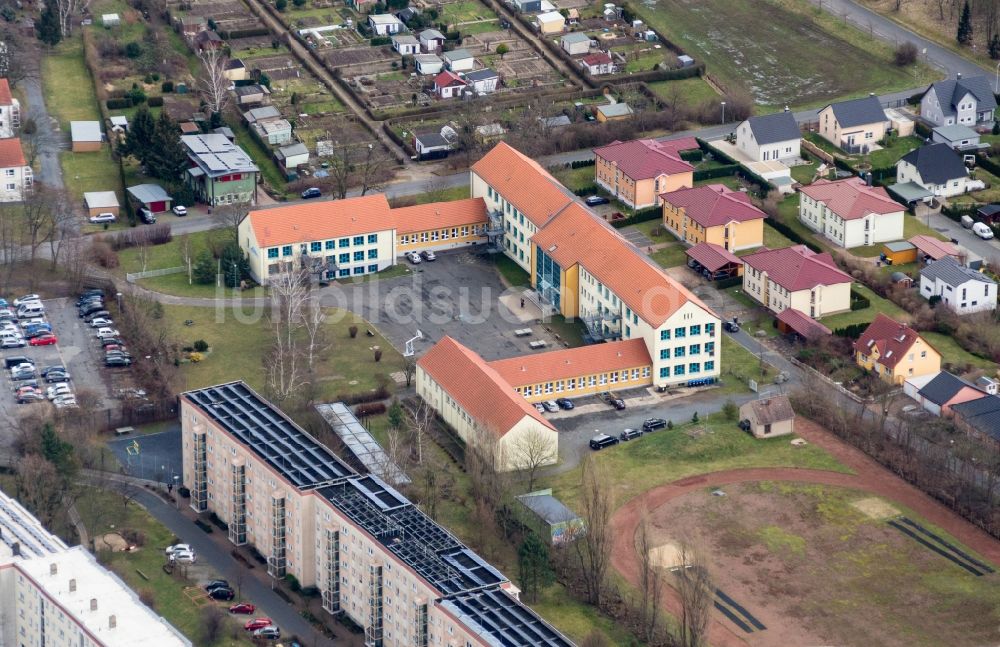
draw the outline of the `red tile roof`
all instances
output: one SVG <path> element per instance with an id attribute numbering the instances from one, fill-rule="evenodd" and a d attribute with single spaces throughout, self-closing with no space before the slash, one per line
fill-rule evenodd
<path id="1" fill-rule="evenodd" d="M 495 370 L 508 383 L 515 387 L 588 375 L 596 373 L 637 368 L 651 365 L 651 360 L 644 340 L 640 338 L 585 346 L 511 358 L 489 362 L 489 366 Z"/>
<path id="2" fill-rule="evenodd" d="M 396 224 L 397 233 L 401 234 L 466 225 L 487 223 L 487 212 L 485 203 L 482 197 L 452 201 L 431 203 L 393 209 L 391 213 Z"/>
<path id="3" fill-rule="evenodd" d="M 658 327 L 686 303 L 692 302 L 707 312 L 712 312 L 698 297 L 672 278 L 603 220 L 579 203 L 573 202 L 553 218 L 550 223 L 532 237 L 532 242 L 565 270 L 578 263 L 617 295 L 625 304 L 650 325 Z"/>
<path id="4" fill-rule="evenodd" d="M 384 194 L 374 194 L 365 196 L 331 201 L 305 201 L 291 205 L 254 210 L 248 214 L 259 247 L 263 248 L 309 241 L 315 241 L 370 232 L 394 229 L 395 220 Z"/>
<path id="5" fill-rule="evenodd" d="M 832 334 L 831 330 L 819 322 L 805 314 L 794 308 L 789 307 L 783 310 L 777 317 L 778 321 L 783 323 L 795 332 L 808 340 L 816 339 L 828 335 Z"/>
<path id="6" fill-rule="evenodd" d="M 800 189 L 802 193 L 817 201 L 821 202 L 835 214 L 846 221 L 861 218 L 869 214 L 890 214 L 904 211 L 904 207 L 890 198 L 885 188 L 868 186 L 861 178 L 854 177 L 835 181 L 821 179 Z"/>
<path id="7" fill-rule="evenodd" d="M 877 349 L 879 356 L 878 363 L 893 369 L 920 337 L 919 333 L 906 325 L 898 322 L 883 314 L 879 313 L 854 344 L 854 350 L 866 355 L 871 355 L 873 349 Z"/>
<path id="8" fill-rule="evenodd" d="M 576 197 L 553 177 L 540 165 L 504 142 L 500 142 L 472 167 L 471 171 L 501 194 L 536 226 L 541 227 Z"/>
<path id="9" fill-rule="evenodd" d="M 907 241 L 916 247 L 918 251 L 928 256 L 934 260 L 939 260 L 947 256 L 958 256 L 959 252 L 958 248 L 950 242 L 942 241 L 927 235 L 916 235 Z"/>
<path id="10" fill-rule="evenodd" d="M 0 78 L 0 105 L 8 106 L 13 104 L 13 99 L 8 80 L 5 78 Z"/>
<path id="11" fill-rule="evenodd" d="M 434 84 L 435 88 L 441 88 L 453 86 L 463 86 L 467 85 L 466 81 L 451 71 L 446 70 L 439 73 L 434 79 Z"/>
<path id="12" fill-rule="evenodd" d="M 701 242 L 695 245 L 684 252 L 688 256 L 710 271 L 714 272 L 730 264 L 743 265 L 742 260 L 723 247 L 712 243 Z"/>
<path id="13" fill-rule="evenodd" d="M 770 280 L 792 292 L 812 288 L 818 285 L 829 285 L 852 282 L 851 277 L 836 267 L 836 263 L 828 253 L 817 254 L 803 245 L 772 250 L 765 250 L 741 257 L 747 266 L 767 273 Z"/>
<path id="14" fill-rule="evenodd" d="M 663 200 L 676 208 L 684 209 L 685 213 L 692 221 L 706 228 L 724 225 L 730 222 L 741 222 L 765 218 L 766 214 L 751 204 L 747 193 L 733 190 L 721 184 L 712 184 L 665 193 L 660 196 Z"/>
<path id="15" fill-rule="evenodd" d="M 612 58 L 607 53 L 601 52 L 596 53 L 585 56 L 582 60 L 588 66 L 598 66 L 604 64 L 612 63 Z"/>
<path id="16" fill-rule="evenodd" d="M 487 429 L 502 436 L 526 416 L 551 430 L 555 428 L 531 405 L 494 369 L 477 354 L 450 337 L 445 336 L 417 361 L 417 365 L 445 390 L 470 416 Z"/>
<path id="17" fill-rule="evenodd" d="M 27 166 L 20 140 L 19 138 L 9 138 L 7 139 L 0 139 L 0 168 L 10 168 Z"/>
<path id="18" fill-rule="evenodd" d="M 688 172 L 693 172 L 693 166 L 680 158 L 679 151 L 698 147 L 697 142 L 694 138 L 689 137 L 681 140 L 662 142 L 651 139 L 633 140 L 625 142 L 615 141 L 608 145 L 594 149 L 595 155 L 616 165 L 619 170 L 633 180 L 650 179 L 664 174 L 670 175 Z"/>

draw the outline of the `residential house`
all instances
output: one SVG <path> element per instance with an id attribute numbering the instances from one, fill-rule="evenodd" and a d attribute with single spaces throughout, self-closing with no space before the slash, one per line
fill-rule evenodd
<path id="1" fill-rule="evenodd" d="M 71 148 L 73 152 L 92 152 L 101 150 L 103 142 L 103 135 L 101 129 L 101 125 L 99 121 L 71 121 Z"/>
<path id="2" fill-rule="evenodd" d="M 525 524 L 536 532 L 547 543 L 554 546 L 565 545 L 580 537 L 585 528 L 585 523 L 579 516 L 563 504 L 560 500 L 553 496 L 550 488 L 519 495 L 515 498 L 523 509 L 522 519 Z"/>
<path id="3" fill-rule="evenodd" d="M 191 187 L 197 199 L 210 205 L 229 204 L 234 202 L 256 204 L 256 188 L 258 180 L 259 170 L 248 155 L 238 146 L 222 135 L 214 134 L 203 134 L 199 135 L 182 135 L 181 142 L 187 150 L 190 164 L 184 175 L 185 182 Z"/>
<path id="4" fill-rule="evenodd" d="M 256 120 L 252 126 L 253 131 L 261 141 L 271 146 L 288 144 L 292 139 L 292 127 L 289 121 L 281 118 L 270 118 L 265 120 Z"/>
<path id="5" fill-rule="evenodd" d="M 769 438 L 793 434 L 795 414 L 787 395 L 776 395 L 746 402 L 740 408 L 740 419 L 744 428 L 753 434 L 755 438 Z"/>
<path id="6" fill-rule="evenodd" d="M 908 242 L 916 248 L 917 256 L 922 262 L 936 261 L 949 256 L 953 257 L 957 259 L 961 253 L 958 247 L 948 241 L 940 240 L 931 236 L 921 234 L 911 237 Z"/>
<path id="7" fill-rule="evenodd" d="M 446 157 L 453 148 L 453 144 L 449 141 L 439 132 L 434 131 L 426 133 L 414 133 L 414 147 L 420 159 L 436 159 Z"/>
<path id="8" fill-rule="evenodd" d="M 9 138 L 13 137 L 20 126 L 20 122 L 21 114 L 19 100 L 13 96 L 7 78 L 0 78 L 0 138 Z"/>
<path id="9" fill-rule="evenodd" d="M 613 73 L 615 68 L 612 58 L 608 53 L 602 51 L 586 55 L 580 61 L 581 66 L 591 75 L 600 75 Z"/>
<path id="10" fill-rule="evenodd" d="M 881 104 L 876 96 L 870 95 L 868 97 L 830 104 L 820 110 L 818 115 L 820 136 L 849 153 L 861 153 L 870 151 L 872 144 L 876 144 L 884 138 L 889 123 Z"/>
<path id="11" fill-rule="evenodd" d="M 595 182 L 632 209 L 640 209 L 661 204 L 660 194 L 692 186 L 694 166 L 680 158 L 680 151 L 698 149 L 698 143 L 692 136 L 668 141 L 649 139 L 633 140 L 625 142 L 617 141 L 595 149 Z"/>
<path id="12" fill-rule="evenodd" d="M 101 191 L 99 192 L 85 192 L 83 195 L 85 207 L 87 211 L 87 216 L 95 216 L 102 213 L 111 213 L 117 217 L 119 215 L 120 205 L 115 191 Z"/>
<path id="13" fill-rule="evenodd" d="M 536 15 L 539 31 L 543 36 L 561 33 L 565 28 L 566 19 L 559 11 L 550 11 Z"/>
<path id="14" fill-rule="evenodd" d="M 977 400 L 987 397 L 987 394 L 967 381 L 946 371 L 941 371 L 924 384 L 912 397 L 918 401 L 922 407 L 937 416 L 949 418 L 952 416 L 952 407 L 960 404 Z"/>
<path id="15" fill-rule="evenodd" d="M 590 49 L 591 41 L 590 36 L 584 32 L 571 32 L 563 35 L 560 39 L 560 46 L 568 55 L 584 55 L 588 53 Z"/>
<path id="16" fill-rule="evenodd" d="M 840 270 L 829 253 L 817 253 L 802 245 L 772 250 L 767 249 L 740 257 L 744 261 L 743 288 L 745 293 L 775 313 L 779 313 L 788 308 L 794 308 L 813 318 L 817 318 L 850 310 L 851 276 Z"/>
<path id="17" fill-rule="evenodd" d="M 959 73 L 956 79 L 947 79 L 931 84 L 921 99 L 920 112 L 922 118 L 937 126 L 957 125 L 991 127 L 995 119 L 996 100 L 989 80 L 983 75 L 965 78 Z"/>
<path id="18" fill-rule="evenodd" d="M 249 70 L 241 59 L 235 58 L 226 60 L 224 67 L 224 75 L 226 79 L 232 82 L 241 81 L 246 81 L 249 77 Z"/>
<path id="19" fill-rule="evenodd" d="M 975 384 L 976 386 L 985 392 L 990 395 L 997 395 L 1000 388 L 1000 382 L 996 379 L 982 376 L 976 379 Z"/>
<path id="20" fill-rule="evenodd" d="M 209 49 L 218 49 L 223 47 L 225 43 L 217 33 L 213 30 L 207 29 L 203 29 L 196 34 L 194 38 L 194 44 L 196 49 L 200 52 Z"/>
<path id="21" fill-rule="evenodd" d="M 128 198 L 136 208 L 145 208 L 153 214 L 157 214 L 166 212 L 170 210 L 173 199 L 160 185 L 148 183 L 127 187 L 126 194 Z"/>
<path id="22" fill-rule="evenodd" d="M 623 101 L 611 104 L 603 104 L 596 107 L 595 114 L 596 120 L 601 123 L 609 121 L 618 121 L 628 119 L 633 113 L 631 107 Z"/>
<path id="23" fill-rule="evenodd" d="M 792 338 L 813 341 L 827 337 L 833 334 L 831 330 L 819 322 L 793 307 L 789 307 L 781 311 L 776 318 L 778 331 Z"/>
<path id="24" fill-rule="evenodd" d="M 309 160 L 309 151 L 306 145 L 300 142 L 294 142 L 280 147 L 274 154 L 276 160 L 288 177 L 295 173 L 299 166 L 308 164 Z"/>
<path id="25" fill-rule="evenodd" d="M 236 86 L 234 89 L 237 99 L 237 103 L 239 107 L 245 107 L 268 102 L 270 97 L 270 91 L 267 87 L 260 84 L 248 84 L 250 85 Z"/>
<path id="26" fill-rule="evenodd" d="M 960 125 L 936 126 L 932 131 L 932 142 L 945 144 L 958 152 L 974 152 L 980 149 L 989 147 L 989 145 L 980 141 L 980 134 L 968 126 Z"/>
<path id="27" fill-rule="evenodd" d="M 970 182 L 968 170 L 959 154 L 946 144 L 937 143 L 922 146 L 904 155 L 897 163 L 897 183 L 913 182 L 938 197 L 950 197 L 962 194 L 976 186 Z"/>
<path id="28" fill-rule="evenodd" d="M 416 37 L 411 34 L 396 34 L 392 36 L 392 46 L 395 51 L 402 55 L 414 55 L 420 53 L 420 42 Z"/>
<path id="29" fill-rule="evenodd" d="M 762 116 L 754 116 L 740 123 L 736 130 L 736 147 L 754 162 L 779 160 L 780 161 L 796 159 L 800 157 L 801 132 L 793 114 L 786 109 L 785 111 Z"/>
<path id="30" fill-rule="evenodd" d="M 904 207 L 890 198 L 885 188 L 869 186 L 861 178 L 853 177 L 834 181 L 820 179 L 812 184 L 800 188 L 799 218 L 807 227 L 821 234 L 839 246 L 849 248 L 899 240 L 903 236 L 904 224 Z"/>
<path id="31" fill-rule="evenodd" d="M 440 73 L 443 69 L 443 62 L 439 56 L 435 54 L 419 54 L 414 56 L 415 68 L 416 72 L 420 75 L 435 75 Z"/>
<path id="32" fill-rule="evenodd" d="M 435 29 L 425 29 L 419 33 L 420 46 L 422 51 L 426 53 L 436 53 L 440 51 L 446 39 L 442 33 Z"/>
<path id="33" fill-rule="evenodd" d="M 955 404 L 951 406 L 952 417 L 955 427 L 990 448 L 995 452 L 1000 450 L 1000 398 L 995 394 L 991 394 L 984 397 Z"/>
<path id="34" fill-rule="evenodd" d="M 997 305 L 997 282 L 982 272 L 963 266 L 953 256 L 947 256 L 925 266 L 920 272 L 920 293 L 927 300 L 940 296 L 941 303 L 960 315 L 987 310 L 995 310 Z"/>
<path id="35" fill-rule="evenodd" d="M 401 20 L 392 14 L 368 14 L 368 23 L 373 32 L 378 36 L 384 36 L 396 34 L 405 30 L 405 26 Z"/>
<path id="36" fill-rule="evenodd" d="M 0 202 L 14 202 L 23 200 L 26 193 L 30 191 L 33 184 L 33 172 L 31 167 L 27 164 L 22 147 L 20 138 L 14 138 L 0 139 Z"/>
<path id="37" fill-rule="evenodd" d="M 471 71 L 474 67 L 475 59 L 469 51 L 465 49 L 457 49 L 443 53 L 442 57 L 444 61 L 446 69 L 452 72 Z"/>
<path id="38" fill-rule="evenodd" d="M 741 259 L 723 247 L 712 243 L 701 242 L 685 250 L 685 254 L 688 258 L 687 265 L 710 280 L 717 280 L 741 276 L 743 272 L 743 263 Z"/>
<path id="39" fill-rule="evenodd" d="M 444 99 L 456 98 L 460 97 L 468 85 L 466 81 L 453 72 L 446 70 L 441 72 L 434 78 L 433 87 L 433 91 L 439 98 Z"/>
<path id="40" fill-rule="evenodd" d="M 711 243 L 733 252 L 763 246 L 765 213 L 752 204 L 746 192 L 732 190 L 722 184 L 711 184 L 692 188 L 685 188 L 661 194 L 663 219 L 664 226 L 679 239 L 692 245 L 704 242 Z"/>
<path id="41" fill-rule="evenodd" d="M 940 373 L 941 367 L 941 355 L 918 332 L 906 325 L 902 324 L 880 312 L 853 345 L 857 365 L 866 370 L 873 372 L 886 382 L 896 385 L 900 385 L 910 378 Z"/>
<path id="42" fill-rule="evenodd" d="M 481 95 L 490 94 L 496 91 L 499 81 L 499 76 L 494 70 L 487 68 L 476 70 L 465 74 L 464 80 L 477 95 Z"/>

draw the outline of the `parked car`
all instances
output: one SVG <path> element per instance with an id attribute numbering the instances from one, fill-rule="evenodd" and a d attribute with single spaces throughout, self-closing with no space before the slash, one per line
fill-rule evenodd
<path id="1" fill-rule="evenodd" d="M 71 394 L 73 392 L 67 384 L 64 383 L 54 386 L 47 387 L 46 395 L 48 399 L 53 400 L 58 396 Z"/>
<path id="2" fill-rule="evenodd" d="M 114 324 L 113 320 L 105 317 L 95 317 L 89 321 L 89 325 L 94 328 L 109 327 Z"/>
<path id="3" fill-rule="evenodd" d="M 259 617 L 247 621 L 244 625 L 244 629 L 248 631 L 254 631 L 264 627 L 273 625 L 273 621 L 267 617 Z"/>
<path id="4" fill-rule="evenodd" d="M 105 309 L 103 301 L 96 301 L 94 302 L 86 302 L 78 309 L 78 316 L 82 318 Z"/>
<path id="5" fill-rule="evenodd" d="M 39 327 L 34 327 L 28 329 L 24 331 L 23 336 L 27 339 L 31 339 L 45 335 L 51 334 L 51 330 L 47 328 Z"/>
<path id="6" fill-rule="evenodd" d="M 45 378 L 49 373 L 54 372 L 66 372 L 67 369 L 61 365 L 51 365 L 42 368 L 39 372 Z"/>
<path id="7" fill-rule="evenodd" d="M 547 412 L 559 412 L 559 407 L 555 401 L 549 400 L 542 403 L 545 408 Z"/>
<path id="8" fill-rule="evenodd" d="M 41 297 L 37 294 L 27 294 L 13 300 L 13 305 L 16 307 L 20 307 L 23 303 L 28 302 L 41 302 Z"/>
<path id="9" fill-rule="evenodd" d="M 280 638 L 280 631 L 278 627 L 274 626 L 266 626 L 253 631 L 253 638 L 270 639 L 275 640 Z"/>
<path id="10" fill-rule="evenodd" d="M 571 410 L 575 408 L 574 404 L 571 399 L 565 398 L 559 398 L 555 400 L 555 401 L 558 406 L 563 409 L 567 410 Z"/>
<path id="11" fill-rule="evenodd" d="M 607 204 L 611 201 L 607 198 L 602 196 L 595 195 L 591 195 L 585 199 L 585 203 L 589 206 L 595 206 Z"/>
<path id="12" fill-rule="evenodd" d="M 993 230 L 987 224 L 980 222 L 976 222 L 972 227 L 972 231 L 980 238 L 986 240 L 994 238 Z"/>
<path id="13" fill-rule="evenodd" d="M 35 372 L 33 368 L 29 370 L 25 370 L 13 372 L 11 375 L 11 380 L 15 382 L 22 382 L 26 380 L 32 380 L 36 378 Z"/>
<path id="14" fill-rule="evenodd" d="M 103 338 L 99 341 L 102 347 L 106 348 L 113 345 L 123 347 L 125 342 L 121 338 L 115 337 L 110 337 L 108 338 Z"/>
<path id="15" fill-rule="evenodd" d="M 103 318 L 110 318 L 110 312 L 106 310 L 99 310 L 87 315 L 83 319 L 85 323 L 91 323 L 94 319 Z"/>
<path id="16" fill-rule="evenodd" d="M 642 429 L 644 432 L 648 432 L 667 427 L 667 422 L 661 418 L 651 418 L 643 421 Z"/>
<path id="17" fill-rule="evenodd" d="M 196 553 L 193 551 L 177 551 L 170 556 L 170 560 L 180 563 L 186 563 L 191 564 L 196 563 L 197 559 Z"/>
<path id="18" fill-rule="evenodd" d="M 103 295 L 103 290 L 97 288 L 93 288 L 84 291 L 78 295 L 77 302 L 77 306 L 84 300 L 90 297 Z"/>
<path id="19" fill-rule="evenodd" d="M 619 436 L 620 441 L 628 441 L 637 438 L 641 437 L 643 435 L 643 431 L 638 429 L 630 428 L 626 428 Z"/>
<path id="20" fill-rule="evenodd" d="M 4 337 L 0 342 L 0 349 L 20 348 L 24 347 L 28 344 L 23 337 L 19 338 L 15 337 Z"/>
<path id="21" fill-rule="evenodd" d="M 231 588 L 231 587 L 228 581 L 223 579 L 219 579 L 215 580 L 212 580 L 205 584 L 204 587 L 206 591 L 211 591 L 212 589 L 222 587 Z"/>
<path id="22" fill-rule="evenodd" d="M 740 332 L 740 327 L 738 323 L 731 321 L 727 321 L 723 323 L 723 328 L 725 332 L 736 333 Z"/>
<path id="23" fill-rule="evenodd" d="M 219 600 L 230 601 L 234 599 L 235 593 L 230 587 L 218 587 L 209 591 L 208 594 L 212 599 Z"/>
<path id="24" fill-rule="evenodd" d="M 31 391 L 18 395 L 16 400 L 17 404 L 23 404 L 41 401 L 44 401 L 45 399 L 44 395 L 36 391 Z"/>
<path id="25" fill-rule="evenodd" d="M 256 609 L 255 605 L 250 603 L 242 602 L 233 605 L 229 607 L 229 612 L 233 614 L 250 614 L 254 613 Z"/>
<path id="26" fill-rule="evenodd" d="M 30 318 L 25 318 L 18 320 L 18 324 L 22 329 L 26 329 L 32 326 L 46 324 L 45 318 L 41 317 L 34 317 Z"/>
<path id="27" fill-rule="evenodd" d="M 428 261 L 436 261 L 436 255 L 433 251 L 427 250 L 420 253 L 423 260 Z"/>
<path id="28" fill-rule="evenodd" d="M 45 382 L 50 383 L 64 383 L 70 381 L 71 376 L 68 372 L 62 371 L 53 371 L 44 376 Z"/>
<path id="29" fill-rule="evenodd" d="M 138 211 L 140 217 L 144 223 L 149 224 L 156 224 L 156 216 L 148 209 L 144 208 L 140 208 Z"/>
<path id="30" fill-rule="evenodd" d="M 186 207 L 182 205 L 175 205 L 172 210 L 174 214 L 181 217 L 186 216 L 188 212 Z"/>
<path id="31" fill-rule="evenodd" d="M 96 332 L 96 337 L 103 339 L 111 337 L 116 337 L 120 334 L 118 331 L 112 328 L 108 327 L 100 327 Z"/>
<path id="32" fill-rule="evenodd" d="M 93 224 L 97 224 L 114 223 L 116 220 L 116 216 L 109 212 L 105 212 L 94 216 L 89 217 L 89 222 Z"/>
<path id="33" fill-rule="evenodd" d="M 407 252 L 406 256 L 409 261 L 414 264 L 417 264 L 421 263 L 421 255 L 415 251 Z"/>
<path id="34" fill-rule="evenodd" d="M 542 403 L 534 403 L 534 407 L 538 412 L 543 414 L 547 412 L 546 408 L 545 407 Z"/>
<path id="35" fill-rule="evenodd" d="M 130 358 L 120 357 L 110 357 L 105 359 L 105 366 L 110 368 L 115 367 L 126 367 L 130 366 L 132 362 Z"/>
<path id="36" fill-rule="evenodd" d="M 169 546 L 165 549 L 165 553 L 168 557 L 173 554 L 179 552 L 192 552 L 193 550 L 191 546 L 183 543 L 173 545 Z"/>
<path id="37" fill-rule="evenodd" d="M 598 434 L 589 441 L 589 445 L 592 450 L 597 451 L 610 446 L 616 445 L 620 442 L 618 438 L 604 434 Z"/>
<path id="38" fill-rule="evenodd" d="M 32 346 L 36 346 L 53 345 L 58 343 L 58 338 L 56 335 L 49 333 L 44 334 L 30 339 L 29 344 Z"/>
<path id="39" fill-rule="evenodd" d="M 316 187 L 311 187 L 304 190 L 301 194 L 301 199 L 309 199 L 321 197 L 322 193 L 320 189 Z"/>

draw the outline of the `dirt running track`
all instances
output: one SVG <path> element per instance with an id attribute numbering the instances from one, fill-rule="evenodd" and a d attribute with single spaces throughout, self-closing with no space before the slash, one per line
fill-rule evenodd
<path id="1" fill-rule="evenodd" d="M 633 586 L 639 587 L 639 562 L 635 548 L 635 533 L 643 510 L 653 511 L 673 499 L 699 489 L 744 482 L 771 481 L 799 482 L 852 488 L 869 492 L 909 508 L 928 521 L 944 530 L 995 565 L 1000 566 L 1000 543 L 947 508 L 885 469 L 858 450 L 845 444 L 815 423 L 799 418 L 796 422 L 796 434 L 824 449 L 856 473 L 852 474 L 796 468 L 756 468 L 721 471 L 687 478 L 657 487 L 633 499 L 616 511 L 610 522 L 615 534 L 611 565 Z M 749 642 L 726 625 L 714 613 L 709 626 L 709 643 L 716 647 L 745 647 Z M 680 602 L 675 590 L 669 587 L 665 590 L 663 608 L 676 618 L 680 616 Z"/>

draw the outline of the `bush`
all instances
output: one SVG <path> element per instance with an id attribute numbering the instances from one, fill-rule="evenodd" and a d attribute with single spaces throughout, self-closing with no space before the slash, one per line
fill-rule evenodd
<path id="1" fill-rule="evenodd" d="M 129 98 L 111 98 L 106 101 L 106 105 L 109 110 L 117 110 L 126 109 L 132 107 L 134 102 Z"/>
<path id="2" fill-rule="evenodd" d="M 378 36 L 370 39 L 370 45 L 374 47 L 375 46 L 381 46 L 390 44 L 392 42 L 391 37 L 385 36 Z"/>
<path id="3" fill-rule="evenodd" d="M 375 402 L 373 403 L 362 404 L 356 407 L 354 412 L 357 417 L 380 415 L 387 412 L 387 406 L 382 402 Z"/>
<path id="4" fill-rule="evenodd" d="M 147 100 L 147 105 L 150 107 L 162 107 L 164 102 L 163 97 L 161 96 L 156 96 L 154 97 L 149 97 Z"/>
<path id="5" fill-rule="evenodd" d="M 864 331 L 868 327 L 869 323 L 859 323 L 857 324 L 851 324 L 842 328 L 838 328 L 833 331 L 834 335 L 851 339 L 858 339 Z"/>
<path id="6" fill-rule="evenodd" d="M 571 162 L 570 168 L 575 169 L 591 166 L 594 166 L 596 163 L 596 159 L 588 159 L 586 160 L 579 160 Z"/>
<path id="7" fill-rule="evenodd" d="M 135 85 L 128 93 L 128 97 L 131 101 L 133 105 L 137 105 L 145 102 L 147 97 L 143 89 Z"/>
<path id="8" fill-rule="evenodd" d="M 850 307 L 851 311 L 861 310 L 870 307 L 871 303 L 868 298 L 853 290 L 850 290 Z"/>
<path id="9" fill-rule="evenodd" d="M 94 240 L 91 244 L 90 249 L 90 257 L 92 261 L 101 267 L 108 269 L 113 269 L 119 267 L 119 261 L 117 253 L 113 250 L 111 245 L 106 242 L 98 240 Z"/>
<path id="10" fill-rule="evenodd" d="M 161 91 L 164 93 L 172 93 L 174 90 L 174 83 L 171 81 L 164 81 L 161 85 Z"/>
<path id="11" fill-rule="evenodd" d="M 911 42 L 906 42 L 900 44 L 895 50 L 893 59 L 895 64 L 900 67 L 904 67 L 914 64 L 917 60 L 918 54 L 918 50 L 915 44 Z"/>
<path id="12" fill-rule="evenodd" d="M 125 230 L 109 239 L 110 244 L 115 251 L 142 245 L 159 245 L 167 243 L 173 239 L 169 223 L 158 223 L 158 224 Z"/>
<path id="13" fill-rule="evenodd" d="M 722 408 L 722 413 L 726 419 L 732 421 L 737 419 L 739 414 L 739 409 L 737 405 L 730 399 L 725 402 Z"/>
<path id="14" fill-rule="evenodd" d="M 704 153 L 701 149 L 697 149 L 693 150 L 680 151 L 680 158 L 685 161 L 703 161 Z"/>
<path id="15" fill-rule="evenodd" d="M 358 327 L 354 325 L 353 325 L 349 327 L 349 332 L 350 338 L 355 339 L 358 333 Z"/>
<path id="16" fill-rule="evenodd" d="M 288 584 L 291 591 L 298 593 L 301 589 L 301 585 L 298 580 L 294 575 L 290 574 L 286 574 L 285 579 Z"/>
<path id="17" fill-rule="evenodd" d="M 143 49 L 141 45 L 137 42 L 129 42 L 125 47 L 124 51 L 126 56 L 131 59 L 136 59 L 143 55 Z"/>
<path id="18" fill-rule="evenodd" d="M 336 396 L 336 401 L 342 402 L 348 405 L 375 402 L 389 398 L 388 390 L 385 386 L 381 386 L 373 391 L 350 394 L 341 394 Z"/>
<path id="19" fill-rule="evenodd" d="M 202 353 L 208 351 L 209 347 L 208 343 L 204 340 L 200 339 L 194 342 L 192 350 Z"/>
<path id="20" fill-rule="evenodd" d="M 287 0 L 275 0 L 275 7 L 280 13 L 286 10 L 288 4 Z"/>

